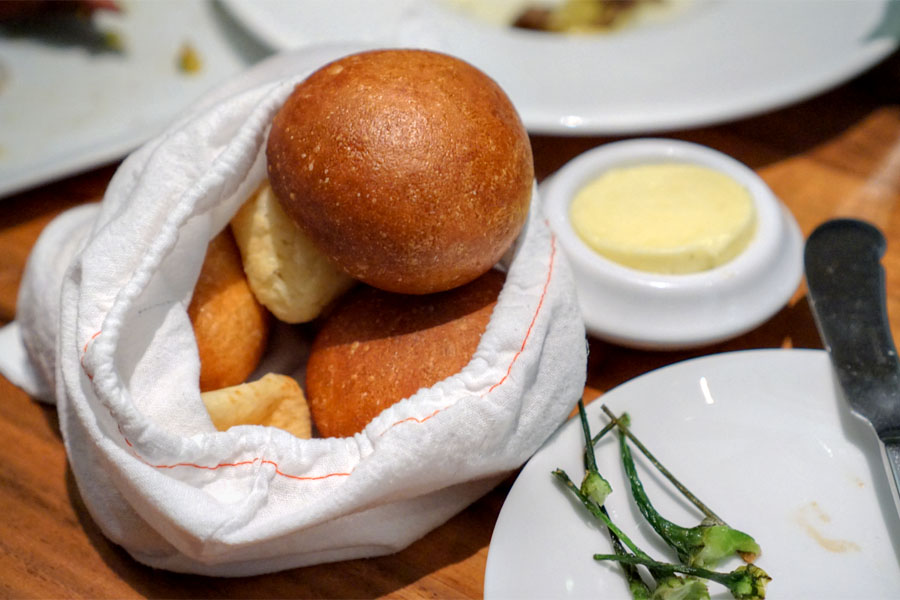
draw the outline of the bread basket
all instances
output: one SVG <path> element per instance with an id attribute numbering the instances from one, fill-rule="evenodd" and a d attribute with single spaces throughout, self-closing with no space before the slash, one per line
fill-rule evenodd
<path id="1" fill-rule="evenodd" d="M 508 278 L 475 356 L 461 372 L 388 408 L 355 437 L 302 440 L 273 427 L 241 426 L 219 433 L 212 425 L 199 397 L 197 349 L 186 311 L 207 244 L 265 177 L 265 141 L 271 117 L 298 81 L 321 64 L 362 48 L 329 45 L 276 56 L 211 94 L 165 132 L 128 157 L 116 173 L 101 203 L 66 211 L 46 228 L 31 254 L 21 288 L 18 317 L 3 333 L 26 348 L 25 360 L 0 364 L 5 375 L 33 394 L 56 404 L 70 464 L 85 504 L 105 535 L 141 562 L 158 568 L 220 576 L 241 576 L 398 551 L 450 518 L 524 463 L 569 414 L 585 383 L 586 343 L 571 272 L 534 199 L 526 226 L 503 262 Z M 302 369 L 303 364 L 289 354 L 280 361 L 286 371 Z"/>

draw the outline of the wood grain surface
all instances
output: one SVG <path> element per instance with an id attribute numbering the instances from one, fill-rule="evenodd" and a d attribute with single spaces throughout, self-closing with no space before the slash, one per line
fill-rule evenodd
<path id="1" fill-rule="evenodd" d="M 218 579 L 156 571 L 136 563 L 125 551 L 107 541 L 86 510 L 68 465 L 54 407 L 39 404 L 0 376 L 0 597 L 18 598 L 254 597 L 337 598 L 387 597 L 400 598 L 481 598 L 485 567 L 492 530 L 513 477 L 402 552 L 385 557 L 317 566 L 250 578 Z M 783 110 L 716 127 L 666 133 L 662 135 L 698 142 L 728 153 L 757 171 L 795 215 L 805 236 L 828 218 L 843 216 L 866 218 L 883 230 L 889 241 L 886 257 L 888 308 L 894 335 L 900 334 L 900 55 L 894 55 L 880 65 L 843 86 Z M 0 200 L 0 319 L 5 323 L 14 318 L 17 287 L 30 247 L 47 222 L 66 207 L 99 199 L 116 166 L 112 165 Z M 625 349 L 592 340 L 585 400 L 593 400 L 610 388 L 651 369 L 694 356 L 738 349 L 785 347 L 821 348 L 801 285 L 789 305 L 756 330 L 729 342 L 689 352 L 647 352 Z M 593 137 L 533 137 L 537 177 L 548 176 L 577 154 L 611 140 Z"/>

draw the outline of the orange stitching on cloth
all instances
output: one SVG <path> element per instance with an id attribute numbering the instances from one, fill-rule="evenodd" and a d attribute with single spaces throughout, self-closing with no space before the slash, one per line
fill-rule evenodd
<path id="1" fill-rule="evenodd" d="M 489 393 L 502 384 L 507 380 L 515 363 L 525 348 L 527 342 L 530 337 L 538 315 L 541 310 L 553 271 L 553 267 L 555 262 L 556 244 L 555 236 L 551 238 L 551 252 L 547 278 L 544 284 L 538 306 L 533 316 L 519 350 L 512 359 L 504 376 L 490 388 L 487 393 Z"/>
<path id="2" fill-rule="evenodd" d="M 129 448 L 133 448 L 133 445 L 127 437 L 122 430 L 121 425 L 117 423 L 117 428 L 120 434 Z"/>
<path id="3" fill-rule="evenodd" d="M 269 464 L 275 467 L 275 473 L 286 478 L 304 481 L 309 481 L 327 479 L 333 477 L 348 476 L 353 472 L 335 472 L 317 476 L 301 476 L 289 474 L 282 471 L 276 462 L 266 459 L 256 458 L 249 460 L 232 463 L 222 463 L 212 466 L 208 466 L 191 463 L 177 463 L 169 465 L 155 465 L 145 460 L 132 449 L 132 454 L 143 463 L 157 469 L 171 469 L 179 467 L 189 467 L 208 470 L 215 470 L 225 467 L 234 467 L 250 465 L 259 462 L 263 464 Z M 527 329 L 520 348 L 513 357 L 503 377 L 489 388 L 482 397 L 504 383 L 508 378 L 514 365 L 523 351 L 530 337 L 539 314 L 543 305 L 552 276 L 557 248 L 555 235 L 551 235 L 551 250 L 547 275 L 542 290 L 538 305 Z M 395 426 L 408 422 L 424 423 L 449 407 L 436 409 L 433 413 L 421 418 L 409 417 L 393 423 L 386 428 L 379 436 L 382 436 Z M 131 443 L 120 429 L 124 440 L 128 446 L 132 447 Z M 101 332 L 97 332 L 91 339 L 95 338 Z"/>
<path id="4" fill-rule="evenodd" d="M 102 330 L 94 333 L 84 345 L 82 351 L 81 355 L 80 362 L 82 368 L 85 372 L 89 380 L 93 381 L 93 374 L 88 372 L 84 363 L 85 356 L 90 342 L 97 338 L 100 334 Z"/>
<path id="5" fill-rule="evenodd" d="M 286 473 L 280 470 L 279 466 L 275 462 L 268 460 L 263 460 L 263 464 L 272 464 L 275 468 L 276 474 L 289 478 L 297 480 L 320 480 L 340 476 L 348 476 L 353 472 L 334 472 L 319 476 L 299 476 Z"/>
<path id="6" fill-rule="evenodd" d="M 407 422 L 415 422 L 421 424 L 425 422 L 444 410 L 446 407 L 437 409 L 432 413 L 424 417 L 420 418 L 412 416 L 395 422 L 390 425 L 383 431 L 379 435 L 379 437 L 383 436 L 388 431 L 395 426 Z"/>
<path id="7" fill-rule="evenodd" d="M 534 313 L 531 321 L 527 329 L 520 348 L 513 357 L 503 377 L 489 388 L 481 397 L 483 397 L 505 382 L 508 378 L 514 365 L 525 348 L 543 304 L 552 275 L 555 262 L 556 246 L 556 238 L 555 235 L 551 237 L 551 251 L 548 270 L 547 277 L 544 283 L 538 305 Z M 420 425 L 450 407 L 448 406 L 436 410 L 432 413 L 420 419 L 416 417 L 409 417 L 393 423 L 380 433 L 379 437 L 385 435 L 390 429 L 405 422 L 414 421 Z"/>
<path id="8" fill-rule="evenodd" d="M 147 465 L 157 469 L 173 469 L 179 467 L 189 467 L 193 468 L 213 471 L 225 467 L 236 467 L 250 465 L 257 463 L 272 465 L 275 469 L 276 474 L 289 478 L 299 480 L 318 480 L 341 476 L 349 476 L 351 472 L 334 472 L 319 476 L 299 476 L 286 473 L 281 471 L 277 463 L 270 460 L 258 458 L 230 463 L 220 463 L 213 466 L 204 465 L 200 465 L 193 463 L 178 463 L 166 465 L 162 464 L 159 465 L 148 462 L 134 451 L 131 453 L 139 460 Z M 126 443 L 131 446 L 126 437 Z"/>

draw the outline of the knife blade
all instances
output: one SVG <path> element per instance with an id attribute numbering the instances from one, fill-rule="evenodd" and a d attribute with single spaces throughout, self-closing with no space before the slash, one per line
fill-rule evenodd
<path id="1" fill-rule="evenodd" d="M 869 223 L 854 219 L 835 219 L 822 224 L 808 237 L 804 253 L 805 271 L 809 301 L 817 327 L 845 398 L 854 414 L 870 423 L 878 438 L 882 457 L 888 477 L 894 481 L 891 489 L 896 508 L 900 513 L 900 363 L 890 329 L 886 305 L 885 274 L 881 259 L 886 249 L 886 240 L 880 231 Z"/>

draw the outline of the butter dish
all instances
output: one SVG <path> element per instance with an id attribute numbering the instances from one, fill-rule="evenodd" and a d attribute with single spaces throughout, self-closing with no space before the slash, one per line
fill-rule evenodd
<path id="1" fill-rule="evenodd" d="M 802 276 L 802 235 L 794 218 L 760 177 L 744 164 L 718 151 L 693 143 L 668 139 L 645 138 L 609 143 L 579 155 L 540 185 L 544 214 L 575 274 L 578 299 L 587 330 L 593 336 L 614 343 L 635 348 L 663 350 L 700 347 L 738 336 L 760 325 L 781 309 L 795 292 Z M 574 230 L 568 209 L 577 192 L 600 175 L 616 168 L 671 163 L 703 166 L 729 176 L 749 192 L 756 214 L 756 226 L 752 237 L 740 253 L 728 262 L 704 271 L 682 274 L 660 274 L 630 268 L 602 256 L 585 243 Z"/>

